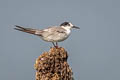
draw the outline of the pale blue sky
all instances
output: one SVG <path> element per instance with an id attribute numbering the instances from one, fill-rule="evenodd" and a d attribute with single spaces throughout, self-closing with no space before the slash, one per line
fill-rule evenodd
<path id="1" fill-rule="evenodd" d="M 0 80 L 34 80 L 35 76 L 35 71 L 33 67 L 34 67 L 35 59 L 43 52 L 48 51 L 50 46 L 52 45 L 51 43 L 47 43 L 43 41 L 38 37 L 17 31 L 14 30 L 14 25 L 20 25 L 26 27 L 42 29 L 53 25 L 58 25 L 65 21 L 69 21 L 78 26 L 82 29 L 78 30 L 73 30 L 71 36 L 65 41 L 58 44 L 63 47 L 67 50 L 69 54 L 69 58 L 68 61 L 73 71 L 75 80 L 120 80 L 120 4 L 119 6 L 120 2 L 119 0 L 0 0 Z"/>

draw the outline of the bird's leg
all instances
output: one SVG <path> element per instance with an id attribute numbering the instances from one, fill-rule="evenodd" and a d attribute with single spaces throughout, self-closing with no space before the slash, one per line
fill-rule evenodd
<path id="1" fill-rule="evenodd" d="M 57 46 L 53 43 L 55 42 L 52 42 L 53 46 L 55 47 Z"/>
<path id="2" fill-rule="evenodd" d="M 56 41 L 56 48 L 58 48 L 58 43 Z"/>

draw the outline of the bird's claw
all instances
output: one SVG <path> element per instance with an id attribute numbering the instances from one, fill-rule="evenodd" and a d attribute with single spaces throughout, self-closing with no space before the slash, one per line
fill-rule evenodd
<path id="1" fill-rule="evenodd" d="M 56 49 L 60 47 L 56 46 L 55 46 Z"/>

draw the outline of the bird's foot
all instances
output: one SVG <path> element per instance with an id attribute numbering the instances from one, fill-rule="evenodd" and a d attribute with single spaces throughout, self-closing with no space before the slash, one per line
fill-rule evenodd
<path id="1" fill-rule="evenodd" d="M 57 46 L 54 46 L 56 49 L 60 47 Z"/>
<path id="2" fill-rule="evenodd" d="M 56 46 L 55 46 L 53 47 L 57 49 L 60 47 Z M 52 46 L 49 48 L 53 48 Z"/>

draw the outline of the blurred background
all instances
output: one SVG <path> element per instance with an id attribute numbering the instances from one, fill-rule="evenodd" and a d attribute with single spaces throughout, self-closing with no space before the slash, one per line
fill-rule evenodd
<path id="1" fill-rule="evenodd" d="M 35 75 L 34 64 L 37 57 L 44 52 L 49 50 L 52 45 L 53 44 L 42 41 L 39 37 L 25 33 L 17 31 L 16 31 L 12 28 L 16 27 L 13 25 L 18 25 L 26 27 L 41 29 L 47 28 L 47 27 L 56 25 L 60 25 L 62 22 L 67 21 L 71 22 L 75 25 L 80 27 L 82 29 L 78 30 L 73 29 L 72 32 L 71 36 L 66 40 L 64 42 L 60 42 L 59 45 L 65 48 L 69 54 L 69 57 L 68 61 L 73 71 L 75 80 L 120 80 L 120 1 L 118 0 L 0 0 L 0 80 L 33 80 L 35 79 Z"/>

